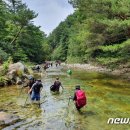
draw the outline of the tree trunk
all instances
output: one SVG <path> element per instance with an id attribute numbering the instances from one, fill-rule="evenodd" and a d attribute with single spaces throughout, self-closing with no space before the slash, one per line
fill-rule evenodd
<path id="1" fill-rule="evenodd" d="M 20 34 L 23 28 L 23 26 L 21 26 L 15 37 L 13 39 L 10 44 L 13 44 L 16 40 Z"/>

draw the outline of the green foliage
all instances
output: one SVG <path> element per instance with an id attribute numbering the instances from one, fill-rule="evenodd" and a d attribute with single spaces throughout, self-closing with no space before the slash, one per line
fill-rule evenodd
<path id="1" fill-rule="evenodd" d="M 27 59 L 27 56 L 24 51 L 20 48 L 18 48 L 14 53 L 13 55 L 14 59 L 13 57 L 14 62 L 16 62 L 20 60 L 23 61 L 27 61 L 28 57 Z"/>
<path id="2" fill-rule="evenodd" d="M 4 86 L 7 82 L 7 80 L 4 76 L 0 76 L 0 86 Z"/>
<path id="3" fill-rule="evenodd" d="M 30 24 L 24 31 L 22 34 L 19 38 L 19 48 L 21 48 L 25 55 L 24 56 L 26 61 L 28 59 L 25 57 L 28 57 L 29 61 L 34 62 L 39 62 L 43 61 L 46 57 L 44 57 L 44 53 L 45 55 L 47 51 L 48 54 L 47 50 L 45 50 L 44 46 L 46 45 L 45 36 L 45 35 L 41 30 L 40 32 L 39 27 L 35 27 L 34 25 Z M 31 30 L 33 31 L 30 31 Z"/>
<path id="4" fill-rule="evenodd" d="M 67 63 L 83 63 L 83 61 L 82 57 L 78 56 L 68 56 L 67 59 Z"/>
<path id="5" fill-rule="evenodd" d="M 101 57 L 95 59 L 101 64 L 103 65 L 107 65 L 110 64 L 108 65 L 114 64 L 118 62 L 120 58 L 114 58 L 110 57 L 104 58 L 102 57 L 100 58 Z"/>
<path id="6" fill-rule="evenodd" d="M 12 57 L 9 57 L 8 60 L 3 63 L 2 68 L 3 66 L 2 75 L 5 75 L 7 73 L 9 66 L 12 62 Z"/>
<path id="7" fill-rule="evenodd" d="M 17 1 L 13 0 L 6 1 L 2 0 L 1 2 L 0 0 L 0 28 L 0 56 L 4 62 L 7 58 L 11 55 L 14 61 L 15 62 L 20 61 L 24 61 L 39 62 L 43 61 L 49 57 L 50 47 L 46 41 L 46 35 L 43 33 L 45 32 L 40 31 L 39 27 L 36 27 L 31 21 L 32 19 L 37 17 L 37 14 L 33 11 L 28 8 L 26 4 L 22 3 L 22 1 L 20 0 Z"/>
<path id="8" fill-rule="evenodd" d="M 7 60 L 8 56 L 8 54 L 0 48 L 0 59 L 4 61 Z"/>
<path id="9" fill-rule="evenodd" d="M 52 59 L 55 60 L 59 59 L 60 60 L 64 61 L 68 59 L 67 57 L 74 57 L 73 55 L 77 56 L 78 55 L 83 56 L 84 54 L 85 47 L 86 49 L 86 47 L 85 43 L 86 37 L 86 33 L 88 33 L 89 32 L 85 32 L 83 28 L 86 28 L 86 26 L 81 26 L 81 19 L 85 19 L 81 16 L 83 15 L 80 16 L 78 11 L 72 15 L 68 16 L 66 20 L 65 21 L 60 23 L 58 27 L 52 32 L 48 38 L 48 42 L 49 42 L 52 48 L 53 53 L 52 54 Z M 81 44 L 81 46 L 78 45 Z M 82 59 L 84 58 L 79 58 Z"/>
<path id="10" fill-rule="evenodd" d="M 130 40 L 129 42 L 130 36 L 130 1 L 128 0 L 100 0 L 68 0 L 70 4 L 72 4 L 75 9 L 75 13 L 71 15 L 66 18 L 65 21 L 60 23 L 59 25 L 52 33 L 49 37 L 48 40 L 51 46 L 53 54 L 52 55 L 55 60 L 57 59 L 67 60 L 67 62 L 81 63 L 85 62 L 96 62 L 102 65 L 110 66 L 114 67 L 119 65 L 120 64 L 127 64 L 130 60 L 129 61 L 130 51 Z M 62 57 L 66 57 L 64 58 L 62 59 Z M 64 50 L 65 47 L 65 52 Z"/>
<path id="11" fill-rule="evenodd" d="M 64 55 L 63 52 L 64 51 L 61 45 L 57 47 L 54 51 L 52 56 L 52 60 L 60 59 L 61 60 L 65 60 L 63 56 Z"/>
<path id="12" fill-rule="evenodd" d="M 76 11 L 71 15 L 70 15 L 54 29 L 52 33 L 46 38 L 46 35 L 37 27 L 31 23 L 31 20 L 37 16 L 37 14 L 26 6 L 26 4 L 23 4 L 21 0 L 16 1 L 14 0 L 10 0 L 10 3 L 7 3 L 2 0 L 0 3 L 0 37 L 0 55 L 2 58 L 2 60 L 6 60 L 10 54 L 15 62 L 21 60 L 31 62 L 37 62 L 41 63 L 42 61 L 50 59 L 55 60 L 60 60 L 70 62 L 80 63 L 89 62 L 93 61 L 103 65 L 109 66 L 112 64 L 124 64 L 129 62 L 130 50 L 130 17 L 130 1 L 128 0 L 69 0 L 69 3 L 72 4 Z"/>

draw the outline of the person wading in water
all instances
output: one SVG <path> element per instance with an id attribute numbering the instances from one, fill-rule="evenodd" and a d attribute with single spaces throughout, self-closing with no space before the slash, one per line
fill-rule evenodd
<path id="1" fill-rule="evenodd" d="M 43 87 L 41 80 L 37 79 L 39 80 L 36 80 L 36 81 L 32 86 L 30 90 L 28 91 L 29 95 L 31 91 L 32 92 L 31 95 L 31 100 L 34 101 L 34 100 L 38 101 L 38 102 L 40 106 L 40 93 Z"/>
<path id="2" fill-rule="evenodd" d="M 80 87 L 78 84 L 75 88 L 75 90 L 74 97 L 70 97 L 69 99 L 73 99 L 71 100 L 75 101 L 75 107 L 76 107 L 78 111 L 83 107 L 86 105 L 87 101 L 87 99 L 84 91 L 80 89 Z"/>
<path id="3" fill-rule="evenodd" d="M 29 81 L 27 85 L 29 90 L 30 90 L 35 82 L 35 81 L 34 77 L 30 76 L 29 79 Z M 30 96 L 31 94 L 33 92 L 30 92 Z"/>
<path id="4" fill-rule="evenodd" d="M 60 81 L 59 82 L 59 77 L 56 77 L 56 81 L 54 83 L 50 88 L 51 91 L 59 93 L 59 90 L 61 86 L 63 91 L 63 89 L 64 89 Z"/>

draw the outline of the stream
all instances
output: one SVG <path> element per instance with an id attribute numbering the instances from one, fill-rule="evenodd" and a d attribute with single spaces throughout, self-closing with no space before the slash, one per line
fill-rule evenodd
<path id="1" fill-rule="evenodd" d="M 43 89 L 41 93 L 41 104 L 39 109 L 38 104 L 31 104 L 30 98 L 28 96 L 27 92 L 27 88 L 22 89 L 18 86 L 4 87 L 0 89 L 0 112 L 2 111 L 10 113 L 20 117 L 20 120 L 13 123 L 14 124 L 9 124 L 5 126 L 0 126 L 0 130 L 118 130 L 116 129 L 123 130 L 130 130 L 130 124 L 107 124 L 108 118 L 130 118 L 130 82 L 126 80 L 121 79 L 120 77 L 114 76 L 108 74 L 104 74 L 96 72 L 87 72 L 79 70 L 72 71 L 72 75 L 68 76 L 65 69 L 61 66 L 56 67 L 54 66 L 47 70 L 46 74 L 41 72 L 41 79 L 43 83 Z M 82 89 L 86 92 L 87 98 L 87 105 L 82 108 L 80 112 L 77 111 L 72 100 L 71 99 L 69 103 L 69 96 L 73 96 L 74 90 L 76 85 L 80 85 Z M 60 94 L 55 94 L 50 91 L 50 86 L 54 83 L 56 76 L 59 76 L 63 86 L 65 90 L 60 89 Z M 26 101 L 27 98 L 27 103 Z"/>

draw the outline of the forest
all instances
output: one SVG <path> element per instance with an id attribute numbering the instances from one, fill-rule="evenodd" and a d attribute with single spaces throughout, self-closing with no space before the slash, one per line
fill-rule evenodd
<path id="1" fill-rule="evenodd" d="M 64 62 L 71 63 L 94 63 L 105 66 L 114 68 L 122 64 L 130 67 L 130 62 L 129 58 L 130 54 L 130 1 L 128 0 L 81 0 L 69 0 L 68 2 L 72 5 L 75 10 L 73 14 L 70 15 L 55 28 L 48 36 L 38 27 L 33 24 L 33 19 L 37 17 L 37 13 L 27 7 L 27 5 L 20 0 L 17 1 L 13 0 L 7 0 L 9 1 L 2 0 L 0 3 L 0 50 L 0 61 L 6 61 L 10 56 L 14 62 L 20 61 L 40 63 L 46 60 L 60 60 Z"/>
<path id="2" fill-rule="evenodd" d="M 49 48 L 46 42 L 46 36 L 44 32 L 40 31 L 40 27 L 38 27 L 34 25 L 32 20 L 37 17 L 37 14 L 33 11 L 28 8 L 27 5 L 20 0 L 14 1 L 16 0 L 9 0 L 7 1 L 3 0 L 1 1 L 0 2 L 0 47 L 0 58 L 1 62 L 3 62 L 7 60 L 10 56 L 12 58 L 14 62 L 20 61 L 31 62 L 38 62 L 36 63 L 42 62 L 45 57 L 47 57 L 48 53 L 47 49 L 49 49 Z"/>
<path id="3" fill-rule="evenodd" d="M 69 2 L 75 9 L 75 13 L 67 17 L 65 21 L 61 22 L 57 28 L 50 34 L 49 39 L 49 43 L 51 46 L 53 50 L 52 59 L 60 59 L 69 63 L 94 63 L 105 66 L 113 68 L 117 67 L 120 65 L 124 64 L 129 67 L 130 63 L 129 57 L 130 55 L 130 1 L 128 0 L 92 0 L 69 0 Z"/>
<path id="4" fill-rule="evenodd" d="M 130 130 L 130 0 L 23 0 L 29 2 L 28 5 L 21 0 L 0 0 L 0 129 L 3 130 Z M 54 9 L 61 9 L 61 15 L 63 15 L 64 6 L 69 6 L 63 1 L 67 1 L 73 8 L 74 12 L 66 17 L 48 36 L 43 29 L 41 32 L 41 26 L 36 26 L 34 20 L 38 17 L 38 13 L 33 10 L 37 5 L 40 9 L 47 7 L 46 14 L 52 13 L 54 19 L 51 23 L 57 20 L 53 14 Z M 40 22 L 45 20 L 49 23 L 47 18 L 43 18 Z M 27 6 L 33 4 L 32 9 Z"/>

